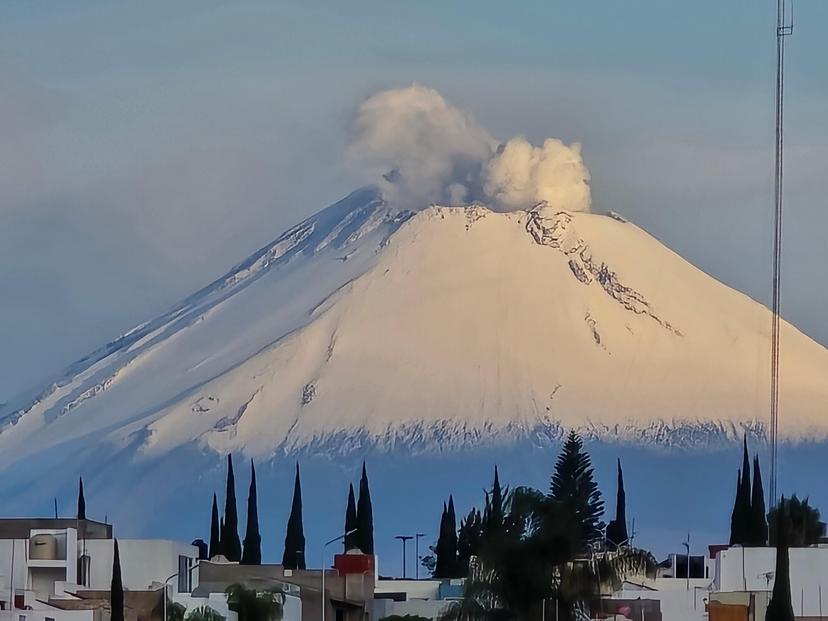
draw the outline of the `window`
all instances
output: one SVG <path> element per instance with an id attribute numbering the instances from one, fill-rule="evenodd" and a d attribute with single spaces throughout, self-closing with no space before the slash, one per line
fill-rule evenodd
<path id="1" fill-rule="evenodd" d="M 179 555 L 178 560 L 178 593 L 188 593 L 192 591 L 191 580 L 191 571 L 193 564 L 193 559 L 187 556 Z"/>
<path id="2" fill-rule="evenodd" d="M 83 586 L 90 587 L 91 567 L 91 557 L 87 555 L 82 555 L 78 560 L 78 584 Z"/>

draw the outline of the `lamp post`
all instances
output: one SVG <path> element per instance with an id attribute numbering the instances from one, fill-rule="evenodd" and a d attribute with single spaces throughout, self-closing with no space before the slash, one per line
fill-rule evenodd
<path id="1" fill-rule="evenodd" d="M 407 541 L 412 539 L 415 537 L 404 535 L 399 535 L 394 537 L 400 540 L 402 545 L 402 577 L 404 580 L 407 576 L 406 571 L 406 545 Z"/>
<path id="2" fill-rule="evenodd" d="M 688 592 L 690 589 L 690 534 L 688 533 L 686 542 L 681 543 L 686 549 L 686 588 Z"/>
<path id="3" fill-rule="evenodd" d="M 356 532 L 356 527 L 324 543 L 322 547 L 321 592 L 321 621 L 325 621 L 327 601 L 325 589 L 326 560 L 326 555 L 325 551 L 328 546 L 339 541 Z"/>
<path id="4" fill-rule="evenodd" d="M 420 562 L 419 549 L 419 543 L 420 539 L 426 535 L 422 533 L 417 533 L 415 536 L 415 555 L 416 559 L 415 568 L 415 579 L 418 580 L 419 578 L 419 566 Z"/>

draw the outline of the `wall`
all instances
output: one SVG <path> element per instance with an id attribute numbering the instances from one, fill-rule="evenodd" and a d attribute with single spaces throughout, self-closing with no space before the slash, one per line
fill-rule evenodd
<path id="1" fill-rule="evenodd" d="M 182 555 L 197 559 L 199 551 L 193 546 L 177 542 L 161 540 L 125 540 L 118 540 L 123 583 L 126 590 L 150 590 L 159 588 L 167 577 L 178 572 L 178 557 Z M 86 553 L 91 557 L 90 578 L 90 588 L 94 590 L 106 590 L 110 589 L 114 544 L 114 540 L 90 540 L 85 542 Z M 170 592 L 177 592 L 178 579 L 170 580 Z"/>
<path id="2" fill-rule="evenodd" d="M 406 593 L 409 599 L 437 599 L 439 596 L 439 588 L 442 580 L 381 580 L 376 581 L 374 592 L 377 593 Z"/>
<path id="3" fill-rule="evenodd" d="M 374 600 L 373 607 L 373 617 L 374 621 L 378 621 L 384 617 L 392 615 L 413 615 L 420 616 L 431 619 L 437 619 L 440 615 L 452 602 L 448 601 L 416 599 L 400 602 L 396 602 L 392 600 Z"/>
<path id="4" fill-rule="evenodd" d="M 716 590 L 724 592 L 731 591 L 748 591 L 765 592 L 773 590 L 775 563 L 775 548 L 747 548 L 735 547 L 721 551 L 717 556 L 716 574 L 714 583 Z M 792 600 L 794 612 L 797 616 L 819 616 L 821 609 L 828 614 L 828 548 L 812 547 L 808 548 L 793 548 L 789 550 Z"/>

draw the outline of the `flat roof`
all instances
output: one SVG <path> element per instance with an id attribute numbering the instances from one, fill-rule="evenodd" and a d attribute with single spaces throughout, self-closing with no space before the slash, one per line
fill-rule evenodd
<path id="1" fill-rule="evenodd" d="M 92 539 L 112 539 L 112 525 L 90 520 L 79 520 L 71 518 L 0 518 L 0 540 L 19 539 L 28 539 L 31 530 L 54 530 L 72 528 L 77 529 L 79 538 Z"/>

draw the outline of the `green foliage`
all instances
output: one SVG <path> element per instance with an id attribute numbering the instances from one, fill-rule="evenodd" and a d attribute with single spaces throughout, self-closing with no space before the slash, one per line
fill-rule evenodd
<path id="1" fill-rule="evenodd" d="M 363 461 L 361 478 L 359 486 L 359 495 L 357 505 L 357 521 L 358 525 L 357 540 L 358 545 L 364 554 L 374 554 L 373 513 L 369 485 L 365 463 Z"/>
<path id="2" fill-rule="evenodd" d="M 602 539 L 605 525 L 601 520 L 604 510 L 604 506 L 598 486 L 594 480 L 590 457 L 583 449 L 583 444 L 579 436 L 573 431 L 568 436 L 556 464 L 550 487 L 550 497 L 558 502 L 560 510 L 568 513 L 572 521 L 578 525 L 578 531 L 575 535 L 576 541 L 581 549 L 585 549 L 591 544 Z"/>
<path id="3" fill-rule="evenodd" d="M 284 595 L 282 591 L 278 589 L 259 591 L 247 588 L 240 584 L 233 584 L 228 587 L 226 592 L 229 609 L 238 614 L 238 621 L 280 621 L 283 615 Z"/>
<path id="4" fill-rule="evenodd" d="M 243 551 L 240 563 L 244 565 L 261 565 L 261 539 L 258 520 L 256 476 L 254 464 L 251 459 L 251 480 L 249 490 L 248 498 L 246 531 Z"/>
<path id="5" fill-rule="evenodd" d="M 213 497 L 211 515 L 211 522 L 209 546 L 208 557 L 212 559 L 214 557 L 222 554 L 220 537 L 221 529 L 216 495 L 214 492 Z"/>
<path id="6" fill-rule="evenodd" d="M 186 609 L 181 603 L 174 602 L 167 596 L 166 609 L 166 621 L 184 621 Z"/>
<path id="7" fill-rule="evenodd" d="M 765 615 L 765 621 L 794 621 L 794 617 L 791 596 L 789 557 L 789 540 L 788 535 L 791 522 L 787 504 L 783 496 L 778 511 L 774 512 L 777 516 L 781 513 L 782 519 L 777 520 L 776 533 L 776 560 L 774 588 Z"/>
<path id="8" fill-rule="evenodd" d="M 78 497 L 77 506 L 77 520 L 86 520 L 86 506 L 84 494 L 83 481 L 81 476 L 79 479 Z"/>
<path id="9" fill-rule="evenodd" d="M 186 617 L 186 621 L 224 621 L 225 617 L 224 617 L 216 611 L 208 606 L 202 606 L 191 611 Z"/>
<path id="10" fill-rule="evenodd" d="M 345 552 L 359 548 L 358 539 L 358 521 L 355 497 L 353 485 L 350 483 L 346 510 L 344 534 L 346 533 L 344 540 L 344 548 Z"/>
<path id="11" fill-rule="evenodd" d="M 788 520 L 787 543 L 788 547 L 803 547 L 817 544 L 826 534 L 826 524 L 820 520 L 820 513 L 818 509 L 810 506 L 808 498 L 801 500 L 794 494 L 785 504 L 785 512 Z M 778 509 L 772 508 L 768 517 L 771 545 L 777 545 L 778 517 Z"/>
<path id="12" fill-rule="evenodd" d="M 436 562 L 433 577 L 441 579 L 458 577 L 458 540 L 456 526 L 456 517 L 453 499 L 450 495 L 448 505 L 444 505 L 440 526 L 439 537 L 435 548 Z"/>
<path id="13" fill-rule="evenodd" d="M 282 565 L 287 569 L 306 569 L 305 552 L 305 539 L 303 527 L 302 504 L 301 484 L 299 466 L 297 462 L 295 476 L 293 497 L 290 514 L 287 525 Z"/>
<path id="14" fill-rule="evenodd" d="M 442 618 L 446 621 L 527 621 L 541 618 L 543 601 L 557 600 L 561 621 L 574 619 L 585 614 L 589 605 L 600 593 L 619 588 L 622 579 L 629 575 L 654 575 L 656 562 L 648 552 L 626 546 L 614 549 L 603 546 L 599 531 L 597 540 L 592 529 L 599 525 L 602 506 L 597 488 L 592 479 L 592 469 L 578 437 L 571 433 L 557 465 L 549 495 L 530 488 L 518 488 L 502 496 L 503 519 L 500 528 L 471 528 L 465 525 L 475 523 L 478 517 L 472 512 L 461 526 L 461 542 L 467 537 L 463 532 L 480 534 L 476 552 L 472 554 L 463 598 L 446 610 Z"/>
<path id="15" fill-rule="evenodd" d="M 222 552 L 227 559 L 232 562 L 238 562 L 241 558 L 241 544 L 238 533 L 238 521 L 234 474 L 233 470 L 232 455 L 228 455 L 228 467 L 223 530 L 221 533 L 221 544 Z"/>
<path id="16" fill-rule="evenodd" d="M 119 548 L 118 540 L 115 538 L 114 545 L 112 574 L 110 594 L 111 614 L 111 621 L 124 621 L 124 593 L 121 570 Z"/>
<path id="17" fill-rule="evenodd" d="M 614 519 L 609 522 L 606 529 L 606 535 L 607 545 L 613 549 L 623 545 L 627 545 L 629 538 L 626 523 L 626 502 L 623 478 L 623 474 L 619 458 L 617 466 L 617 483 L 616 514 Z"/>
<path id="18" fill-rule="evenodd" d="M 769 533 L 765 507 L 764 493 L 759 460 L 758 456 L 754 458 L 753 469 L 753 480 L 751 502 L 751 510 L 749 539 L 750 545 L 762 547 L 768 543 L 768 539 Z"/>

